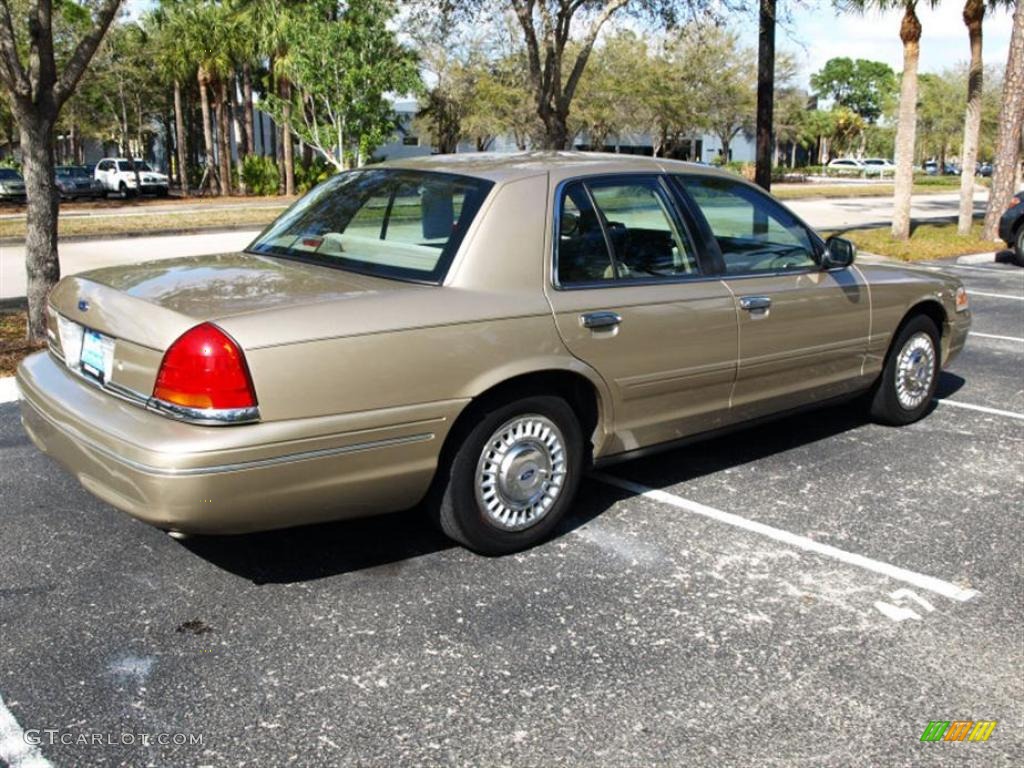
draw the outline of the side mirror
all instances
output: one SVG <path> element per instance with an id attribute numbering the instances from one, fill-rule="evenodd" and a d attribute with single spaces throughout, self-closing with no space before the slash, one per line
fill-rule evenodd
<path id="1" fill-rule="evenodd" d="M 827 238 L 825 251 L 821 258 L 821 269 L 829 270 L 846 268 L 853 264 L 856 254 L 856 246 L 850 241 L 837 236 Z"/>

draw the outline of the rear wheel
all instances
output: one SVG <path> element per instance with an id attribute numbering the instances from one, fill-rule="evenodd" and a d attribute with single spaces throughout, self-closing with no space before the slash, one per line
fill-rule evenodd
<path id="1" fill-rule="evenodd" d="M 1024 222 L 1018 228 L 1015 247 L 1015 262 L 1017 266 L 1024 267 Z"/>
<path id="2" fill-rule="evenodd" d="M 926 316 L 920 315 L 910 319 L 900 330 L 891 347 L 880 379 L 873 394 L 870 406 L 871 416 L 879 422 L 892 425 L 904 425 L 919 420 L 927 411 L 934 396 L 937 385 L 939 370 L 939 332 L 934 322 Z"/>
<path id="3" fill-rule="evenodd" d="M 432 513 L 446 535 L 481 554 L 502 555 L 528 548 L 547 537 L 571 504 L 577 489 L 582 468 L 583 444 L 579 422 L 569 405 L 560 397 L 537 395 L 494 407 L 484 412 L 459 445 L 447 465 L 441 467 L 431 506 Z"/>

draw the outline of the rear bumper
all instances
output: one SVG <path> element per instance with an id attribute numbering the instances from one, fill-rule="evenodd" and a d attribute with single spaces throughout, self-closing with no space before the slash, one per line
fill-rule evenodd
<path id="1" fill-rule="evenodd" d="M 453 401 L 333 417 L 226 427 L 199 427 L 171 420 L 116 398 L 80 380 L 45 352 L 27 358 L 18 369 L 23 425 L 35 444 L 71 472 L 89 492 L 140 520 L 168 530 L 207 534 L 242 533 L 387 512 L 412 506 L 422 498 L 433 476 L 441 444 L 464 401 Z"/>

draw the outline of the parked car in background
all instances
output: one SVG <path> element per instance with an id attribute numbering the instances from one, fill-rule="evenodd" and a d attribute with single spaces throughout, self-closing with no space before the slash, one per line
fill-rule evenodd
<path id="1" fill-rule="evenodd" d="M 94 178 L 101 183 L 106 193 L 118 193 L 127 198 L 143 194 L 151 194 L 159 196 L 167 196 L 169 189 L 169 180 L 167 175 L 154 171 L 144 160 L 131 160 L 124 158 L 104 158 L 97 163 L 94 173 Z"/>
<path id="2" fill-rule="evenodd" d="M 11 202 L 24 202 L 26 199 L 26 193 L 24 180 L 20 173 L 11 168 L 0 167 L 0 200 Z"/>
<path id="3" fill-rule="evenodd" d="M 923 169 L 926 175 L 960 175 L 960 167 L 953 163 L 946 163 L 942 166 L 942 170 L 940 174 L 940 167 L 938 162 L 934 160 L 928 160 L 923 165 Z"/>
<path id="4" fill-rule="evenodd" d="M 95 179 L 92 168 L 88 166 L 57 166 L 56 171 L 56 182 L 61 198 L 72 200 L 84 197 L 97 198 L 105 196 L 105 190 L 101 182 Z"/>
<path id="5" fill-rule="evenodd" d="M 993 172 L 993 167 L 991 163 L 987 162 L 979 162 L 976 167 L 976 174 L 986 178 L 991 177 Z"/>
<path id="6" fill-rule="evenodd" d="M 1009 245 L 1014 254 L 1015 262 L 1019 266 L 1024 267 L 1024 189 L 1011 198 L 1010 205 L 1003 214 L 1000 219 L 998 230 L 999 237 Z"/>
<path id="7" fill-rule="evenodd" d="M 860 176 L 864 174 L 864 166 L 861 161 L 853 158 L 837 158 L 830 161 L 826 167 L 826 171 L 829 175 L 852 176 Z"/>
<path id="8" fill-rule="evenodd" d="M 864 175 L 869 176 L 878 176 L 880 177 L 891 176 L 895 174 L 896 166 L 888 160 L 883 158 L 867 158 L 862 161 L 862 167 Z"/>

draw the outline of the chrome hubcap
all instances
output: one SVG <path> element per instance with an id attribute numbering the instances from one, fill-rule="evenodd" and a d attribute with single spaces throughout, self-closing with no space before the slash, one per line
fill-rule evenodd
<path id="1" fill-rule="evenodd" d="M 488 521 L 494 526 L 507 531 L 523 530 L 539 522 L 551 509 L 563 489 L 567 468 L 563 434 L 552 421 L 541 415 L 532 414 L 517 417 L 505 423 L 494 432 L 485 445 L 477 466 L 475 488 L 477 500 Z"/>
<path id="2" fill-rule="evenodd" d="M 936 353 L 932 339 L 928 334 L 921 332 L 912 336 L 906 343 L 898 355 L 896 375 L 896 391 L 898 400 L 903 409 L 912 410 L 920 406 L 930 394 L 935 372 Z"/>

